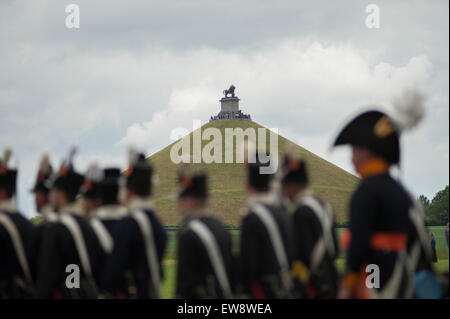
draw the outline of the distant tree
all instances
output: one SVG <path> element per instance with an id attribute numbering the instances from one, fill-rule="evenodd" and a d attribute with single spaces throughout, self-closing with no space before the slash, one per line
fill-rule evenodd
<path id="1" fill-rule="evenodd" d="M 425 220 L 427 225 L 431 224 L 430 223 L 430 217 L 429 213 L 430 201 L 425 195 L 420 195 L 417 200 L 421 203 L 425 213 Z"/>
<path id="2" fill-rule="evenodd" d="M 420 195 L 418 199 L 421 203 L 426 213 L 428 211 L 430 204 L 430 200 L 424 195 Z"/>
<path id="3" fill-rule="evenodd" d="M 434 197 L 426 210 L 427 216 L 427 223 L 430 225 L 444 225 L 448 222 L 449 214 L 449 186 L 447 185 L 444 189 L 436 193 Z"/>

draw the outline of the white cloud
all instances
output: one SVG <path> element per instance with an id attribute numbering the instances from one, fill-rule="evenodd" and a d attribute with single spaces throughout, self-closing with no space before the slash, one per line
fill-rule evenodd
<path id="1" fill-rule="evenodd" d="M 171 130 L 182 126 L 192 132 L 194 119 L 205 120 L 209 113 L 213 112 L 212 108 L 208 106 L 214 99 L 215 95 L 213 90 L 202 87 L 194 87 L 173 91 L 170 95 L 167 107 L 164 110 L 155 112 L 149 122 L 139 123 L 135 123 L 128 127 L 126 131 L 126 135 L 117 143 L 120 145 L 126 145 L 133 146 L 148 150 L 151 153 L 171 142 L 169 139 Z"/>
<path id="2" fill-rule="evenodd" d="M 329 157 L 328 148 L 337 129 L 348 117 L 363 105 L 372 104 L 382 104 L 388 109 L 393 98 L 407 88 L 414 86 L 423 86 L 429 76 L 432 65 L 426 56 L 412 57 L 405 66 L 395 66 L 382 61 L 377 63 L 375 58 L 352 46 L 337 44 L 325 45 L 318 42 L 304 42 L 296 40 L 288 40 L 256 52 L 249 51 L 233 52 L 205 49 L 187 54 L 173 55 L 170 64 L 174 76 L 180 84 L 174 87 L 163 110 L 154 113 L 151 120 L 134 123 L 128 127 L 126 135 L 120 140 L 118 144 L 131 144 L 155 151 L 171 142 L 169 138 L 171 130 L 177 127 L 192 129 L 192 119 L 207 120 L 210 115 L 218 113 L 219 109 L 220 88 L 224 88 L 232 80 L 237 87 L 237 93 L 241 99 L 241 109 L 252 114 L 254 120 L 270 127 L 279 127 L 281 132 L 286 131 L 286 136 L 298 140 L 321 140 L 320 147 L 316 142 L 304 146 L 324 157 Z M 179 67 L 186 64 L 187 68 Z M 155 69 L 156 74 L 161 72 Z"/>

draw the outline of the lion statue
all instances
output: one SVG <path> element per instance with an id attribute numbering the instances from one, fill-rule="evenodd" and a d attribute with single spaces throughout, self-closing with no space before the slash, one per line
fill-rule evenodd
<path id="1" fill-rule="evenodd" d="M 235 88 L 235 87 L 236 86 L 232 85 L 228 88 L 230 89 L 227 89 L 223 90 L 223 94 L 225 95 L 225 98 L 228 97 L 228 94 L 232 95 L 231 96 L 231 97 L 235 97 L 235 92 L 234 94 Z"/>

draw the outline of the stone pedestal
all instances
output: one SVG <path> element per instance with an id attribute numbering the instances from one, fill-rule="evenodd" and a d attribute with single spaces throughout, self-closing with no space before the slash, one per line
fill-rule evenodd
<path id="1" fill-rule="evenodd" d="M 239 109 L 239 100 L 241 100 L 237 97 L 226 97 L 228 98 L 223 98 L 220 100 L 221 104 L 221 112 L 237 112 Z"/>
<path id="2" fill-rule="evenodd" d="M 234 96 L 235 97 L 225 97 L 220 100 L 221 104 L 221 109 L 217 116 L 211 116 L 210 120 L 231 119 L 247 120 L 251 120 L 251 119 L 250 115 L 242 113 L 242 112 L 239 107 L 239 103 L 240 99 L 238 97 Z"/>
<path id="3" fill-rule="evenodd" d="M 223 98 L 220 100 L 221 104 L 221 110 L 219 114 L 220 116 L 224 116 L 228 115 L 233 116 L 231 115 L 239 112 L 239 100 L 241 100 L 237 97 L 226 97 L 228 98 Z"/>

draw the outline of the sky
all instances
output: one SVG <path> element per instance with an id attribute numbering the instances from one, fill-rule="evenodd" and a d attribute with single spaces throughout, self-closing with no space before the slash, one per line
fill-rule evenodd
<path id="1" fill-rule="evenodd" d="M 79 147 L 74 164 L 83 173 L 91 162 L 96 162 L 102 166 L 126 167 L 128 147 L 133 146 L 150 155 L 171 143 L 170 134 L 173 129 L 183 127 L 192 130 L 194 120 L 208 121 L 210 116 L 218 113 L 223 89 L 234 83 L 243 113 L 250 113 L 254 121 L 269 128 L 277 128 L 280 134 L 353 174 L 349 147 L 330 149 L 338 130 L 353 116 L 372 105 L 394 115 L 393 100 L 411 87 L 418 88 L 426 97 L 426 112 L 423 121 L 413 130 L 402 135 L 400 179 L 416 195 L 423 194 L 430 198 L 449 183 L 449 31 L 448 1 L 276 1 L 104 1 L 0 0 L 0 150 L 10 145 L 14 152 L 13 163 L 19 168 L 18 185 L 18 202 L 20 210 L 29 217 L 36 213 L 30 191 L 35 179 L 41 155 L 49 152 L 53 166 L 58 167 L 72 145 Z M 66 5 L 77 4 L 80 10 L 80 28 L 66 28 Z M 379 28 L 368 28 L 366 6 L 372 2 L 379 8 Z"/>

